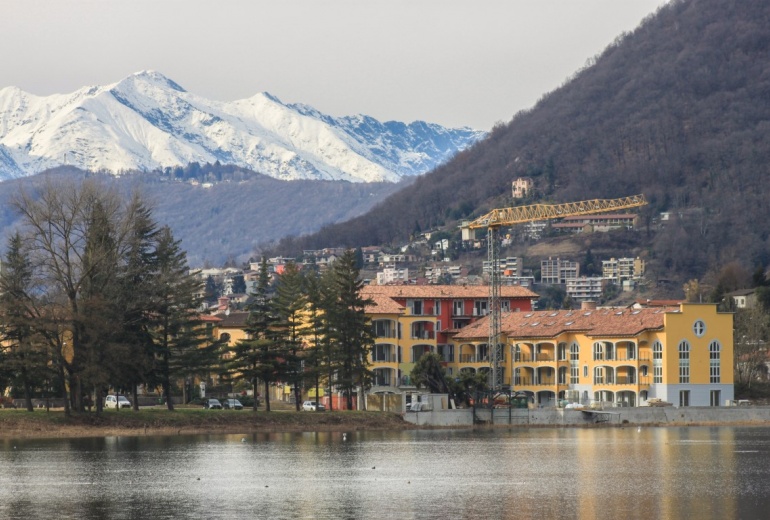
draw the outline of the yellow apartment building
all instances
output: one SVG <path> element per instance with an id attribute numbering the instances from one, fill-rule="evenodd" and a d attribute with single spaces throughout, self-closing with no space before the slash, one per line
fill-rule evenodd
<path id="1" fill-rule="evenodd" d="M 683 303 L 676 307 L 637 309 L 592 309 L 506 313 L 501 318 L 501 330 L 506 349 L 503 368 L 513 390 L 527 392 L 542 406 L 553 405 L 559 400 L 589 404 L 593 402 L 613 403 L 618 406 L 640 406 L 654 397 L 678 406 L 720 406 L 734 399 L 733 378 L 733 314 L 717 312 L 716 304 Z M 461 347 L 486 345 L 488 338 L 488 321 L 480 320 L 457 332 L 452 339 Z M 455 365 L 458 370 L 479 370 L 461 359 Z"/>

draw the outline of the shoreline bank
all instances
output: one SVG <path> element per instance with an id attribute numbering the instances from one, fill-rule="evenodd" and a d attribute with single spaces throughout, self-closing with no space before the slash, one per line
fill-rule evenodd
<path id="1" fill-rule="evenodd" d="M 401 414 L 385 412 L 328 412 L 262 411 L 254 412 L 249 410 L 233 411 L 182 409 L 171 412 L 164 409 L 143 409 L 137 412 L 106 410 L 99 416 L 94 412 L 74 413 L 69 417 L 64 416 L 63 410 L 37 410 L 30 412 L 23 410 L 0 410 L 0 439 L 21 438 L 63 438 L 117 436 L 145 436 L 215 434 L 245 434 L 265 432 L 277 432 L 391 430 L 422 429 L 422 427 L 405 422 Z"/>
<path id="2" fill-rule="evenodd" d="M 565 420 L 564 413 L 539 411 L 520 421 L 499 421 L 476 424 L 445 423 L 417 420 L 419 416 L 425 417 L 432 412 L 421 412 L 406 414 L 376 411 L 312 412 L 278 411 L 206 411 L 198 409 L 179 409 L 173 412 L 163 409 L 143 409 L 138 412 L 106 410 L 98 417 L 95 412 L 73 413 L 69 418 L 64 416 L 63 410 L 37 410 L 31 413 L 23 410 L 0 410 L 0 440 L 16 439 L 69 438 L 128 436 L 156 436 L 315 432 L 390 431 L 439 429 L 476 429 L 480 430 L 526 428 L 575 428 L 696 427 L 741 426 L 770 427 L 770 407 L 757 408 L 750 414 L 717 413 L 713 408 L 709 414 L 663 416 L 659 413 L 646 413 L 644 417 L 636 416 L 634 421 L 620 420 L 599 422 L 576 411 L 569 413 L 571 420 Z"/>

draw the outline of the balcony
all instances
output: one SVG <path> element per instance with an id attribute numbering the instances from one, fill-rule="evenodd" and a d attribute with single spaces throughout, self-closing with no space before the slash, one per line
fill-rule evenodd
<path id="1" fill-rule="evenodd" d="M 411 340 L 412 339 L 434 339 L 435 335 L 434 331 L 422 330 L 417 330 L 412 332 Z"/>
<path id="2" fill-rule="evenodd" d="M 485 355 L 478 356 L 474 354 L 460 354 L 460 363 L 489 363 L 489 357 Z"/>
<path id="3" fill-rule="evenodd" d="M 553 378 L 542 378 L 535 380 L 528 378 L 520 378 L 514 380 L 514 387 L 530 387 L 547 386 L 552 387 L 556 385 L 556 380 Z"/>
<path id="4" fill-rule="evenodd" d="M 372 363 L 395 363 L 398 361 L 396 355 L 392 354 L 379 354 L 381 355 L 372 356 Z"/>
<path id="5" fill-rule="evenodd" d="M 555 361 L 554 356 L 550 354 L 546 354 L 528 355 L 520 354 L 522 355 L 516 355 L 515 359 L 517 363 L 551 363 Z"/>

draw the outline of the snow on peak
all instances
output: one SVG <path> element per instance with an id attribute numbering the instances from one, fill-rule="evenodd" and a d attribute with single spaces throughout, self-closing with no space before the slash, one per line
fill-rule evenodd
<path id="1" fill-rule="evenodd" d="M 176 83 L 159 72 L 145 69 L 108 86 L 84 87 L 73 93 L 36 97 L 12 87 L 0 90 L 0 180 L 31 174 L 66 163 L 88 170 L 101 169 L 116 172 L 123 170 L 151 170 L 172 166 L 183 166 L 192 162 L 233 164 L 280 179 L 336 179 L 356 182 L 397 181 L 402 177 L 424 173 L 482 137 L 484 133 L 469 129 L 448 129 L 435 124 L 382 122 L 363 115 L 338 118 L 325 115 L 306 105 L 288 105 L 266 92 L 229 103 L 211 101 L 186 91 Z"/>

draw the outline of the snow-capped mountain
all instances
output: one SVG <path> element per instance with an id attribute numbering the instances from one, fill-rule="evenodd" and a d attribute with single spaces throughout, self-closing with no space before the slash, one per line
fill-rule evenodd
<path id="1" fill-rule="evenodd" d="M 10 86 L 0 90 L 0 180 L 30 175 L 65 163 L 87 170 L 105 170 L 117 173 L 128 170 L 153 170 L 164 167 L 183 166 L 192 162 L 233 164 L 280 179 L 332 179 L 358 182 L 391 181 L 428 171 L 482 137 L 485 133 L 468 128 L 451 129 L 424 122 L 381 122 L 367 116 L 331 117 L 305 105 L 284 103 L 267 92 L 233 102 L 212 101 L 188 92 L 159 72 L 145 71 L 130 76 L 115 84 L 83 88 L 73 93 L 39 97 Z"/>

